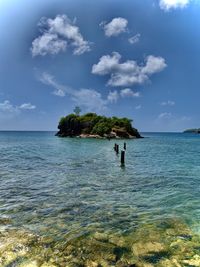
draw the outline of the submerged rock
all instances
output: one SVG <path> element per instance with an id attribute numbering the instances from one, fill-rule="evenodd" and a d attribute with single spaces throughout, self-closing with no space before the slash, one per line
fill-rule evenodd
<path id="1" fill-rule="evenodd" d="M 183 260 L 183 263 L 188 265 L 191 266 L 198 266 L 199 267 L 200 265 L 200 255 L 195 255 L 191 258 L 193 259 L 187 260 Z"/>
<path id="2" fill-rule="evenodd" d="M 10 218 L 6 217 L 0 217 L 0 225 L 7 225 L 12 223 L 12 220 Z"/>

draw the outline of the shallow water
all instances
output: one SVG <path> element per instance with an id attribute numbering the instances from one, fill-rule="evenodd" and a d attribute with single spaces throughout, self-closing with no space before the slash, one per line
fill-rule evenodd
<path id="1" fill-rule="evenodd" d="M 127 140 L 126 163 L 125 169 L 120 167 L 119 157 L 114 153 L 113 147 L 116 140 L 72 139 L 55 137 L 53 132 L 0 132 L 0 229 L 13 234 L 12 229 L 23 231 L 42 237 L 49 236 L 57 245 L 65 242 L 96 232 L 126 236 L 152 225 L 158 225 L 158 222 L 172 220 L 180 222 L 191 230 L 193 234 L 198 236 L 200 231 L 200 188 L 199 184 L 200 178 L 200 136 L 189 134 L 161 133 L 153 134 L 148 132 L 142 135 L 149 138 L 134 140 Z M 116 142 L 122 147 L 124 141 L 120 140 Z"/>

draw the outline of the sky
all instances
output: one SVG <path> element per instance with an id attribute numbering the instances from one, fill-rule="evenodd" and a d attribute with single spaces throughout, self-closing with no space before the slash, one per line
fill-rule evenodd
<path id="1" fill-rule="evenodd" d="M 81 113 L 94 112 L 102 115 L 111 116 L 127 117 L 133 120 L 133 125 L 142 132 L 163 131 L 168 132 L 200 127 L 199 123 L 200 117 L 199 107 L 200 91 L 200 0 L 80 0 L 0 0 L 0 130 L 56 130 L 60 117 L 72 113 L 75 106 L 80 106 Z"/>

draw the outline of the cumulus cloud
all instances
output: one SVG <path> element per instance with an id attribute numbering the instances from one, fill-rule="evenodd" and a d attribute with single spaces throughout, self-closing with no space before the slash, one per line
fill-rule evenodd
<path id="1" fill-rule="evenodd" d="M 109 37 L 113 36 L 117 36 L 122 33 L 127 31 L 128 29 L 127 30 L 128 21 L 124 18 L 119 17 L 117 18 L 112 19 L 112 21 L 108 23 L 104 22 L 101 22 L 100 26 L 102 26 L 104 30 L 106 36 Z"/>
<path id="2" fill-rule="evenodd" d="M 113 52 L 111 56 L 109 55 L 105 55 L 101 57 L 98 63 L 93 65 L 92 68 L 92 72 L 93 74 L 102 75 L 106 75 L 118 70 L 119 68 L 120 63 L 119 62 L 121 58 L 121 55 L 119 53 L 115 52 Z"/>
<path id="3" fill-rule="evenodd" d="M 164 112 L 158 115 L 158 119 L 170 119 L 172 117 L 172 113 L 168 112 Z"/>
<path id="4" fill-rule="evenodd" d="M 8 116 L 12 114 L 12 115 L 16 115 L 20 113 L 21 110 L 32 110 L 36 108 L 36 106 L 31 104 L 32 103 L 24 103 L 18 106 L 17 105 L 13 105 L 9 100 L 5 100 L 4 102 L 0 103 L 0 113 L 2 113 L 6 115 L 7 116 L 8 114 Z"/>
<path id="5" fill-rule="evenodd" d="M 168 10 L 173 9 L 179 8 L 183 8 L 187 6 L 191 0 L 160 0 L 159 4 L 161 9 L 168 11 Z"/>
<path id="6" fill-rule="evenodd" d="M 116 90 L 114 91 L 110 91 L 107 97 L 108 102 L 115 103 L 118 101 L 119 97 L 119 95 L 117 91 Z"/>
<path id="7" fill-rule="evenodd" d="M 11 119 L 19 115 L 20 114 L 20 110 L 15 106 L 11 104 L 9 100 L 4 100 L 6 101 L 0 102 L 0 121 L 2 121 L 6 120 Z"/>
<path id="8" fill-rule="evenodd" d="M 108 81 L 108 85 L 113 86 L 129 86 L 137 84 L 141 84 L 149 80 L 149 77 L 153 74 L 161 71 L 165 69 L 167 65 L 164 58 L 150 55 L 145 58 L 145 64 L 139 64 L 133 60 L 128 60 L 122 63 L 121 62 L 121 56 L 118 52 L 114 52 L 110 55 L 105 55 L 101 57 L 98 63 L 92 66 L 92 73 L 98 75 L 110 75 L 110 79 Z"/>
<path id="9" fill-rule="evenodd" d="M 32 51 L 32 55 L 35 56 L 39 55 L 44 56 L 47 54 L 57 54 L 62 51 L 65 51 L 67 46 L 67 42 L 64 40 L 59 39 L 58 35 L 55 34 L 45 33 L 41 36 L 40 36 L 33 41 L 31 51 Z"/>
<path id="10" fill-rule="evenodd" d="M 25 103 L 19 106 L 19 108 L 23 110 L 31 110 L 36 109 L 36 106 L 31 104 L 32 103 Z"/>
<path id="11" fill-rule="evenodd" d="M 174 106 L 175 104 L 175 102 L 170 100 L 166 101 L 164 101 L 160 103 L 162 106 Z"/>
<path id="12" fill-rule="evenodd" d="M 4 102 L 0 103 L 0 111 L 2 112 L 6 112 L 13 113 L 17 112 L 17 107 L 15 107 L 11 104 L 9 100 L 5 100 Z"/>
<path id="13" fill-rule="evenodd" d="M 139 97 L 140 95 L 140 93 L 139 92 L 135 92 L 129 88 L 124 88 L 126 89 L 122 89 L 120 92 L 121 97 L 125 98 L 126 97 Z"/>
<path id="14" fill-rule="evenodd" d="M 38 55 L 44 56 L 48 54 L 57 54 L 66 50 L 67 46 L 72 47 L 74 55 L 80 55 L 86 52 L 90 51 L 90 43 L 84 39 L 82 35 L 78 26 L 76 26 L 76 20 L 72 21 L 65 15 L 57 15 L 54 19 L 48 18 L 42 18 L 39 23 L 40 30 L 42 34 L 40 36 L 33 40 L 31 50 L 33 56 L 40 56 Z"/>
<path id="15" fill-rule="evenodd" d="M 142 70 L 141 70 L 143 74 L 145 74 L 150 75 L 161 71 L 167 66 L 165 62 L 165 59 L 161 57 L 156 57 L 152 55 L 148 55 L 150 56 L 147 56 L 146 60 L 146 64 L 143 68 L 142 66 Z"/>
<path id="16" fill-rule="evenodd" d="M 129 38 L 128 40 L 130 44 L 135 44 L 139 42 L 140 40 L 141 34 L 137 33 L 137 34 Z"/>

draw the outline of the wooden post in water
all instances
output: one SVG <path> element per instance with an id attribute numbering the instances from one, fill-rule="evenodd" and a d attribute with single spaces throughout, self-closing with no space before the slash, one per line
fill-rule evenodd
<path id="1" fill-rule="evenodd" d="M 116 153 L 119 154 L 119 145 L 117 143 L 116 148 Z"/>
<path id="2" fill-rule="evenodd" d="M 116 150 L 116 148 L 117 144 L 115 142 L 114 147 L 115 152 Z"/>
<path id="3" fill-rule="evenodd" d="M 124 142 L 124 150 L 126 150 L 126 142 Z"/>
<path id="4" fill-rule="evenodd" d="M 121 166 L 124 166 L 125 164 L 125 151 L 122 150 L 121 153 Z"/>

